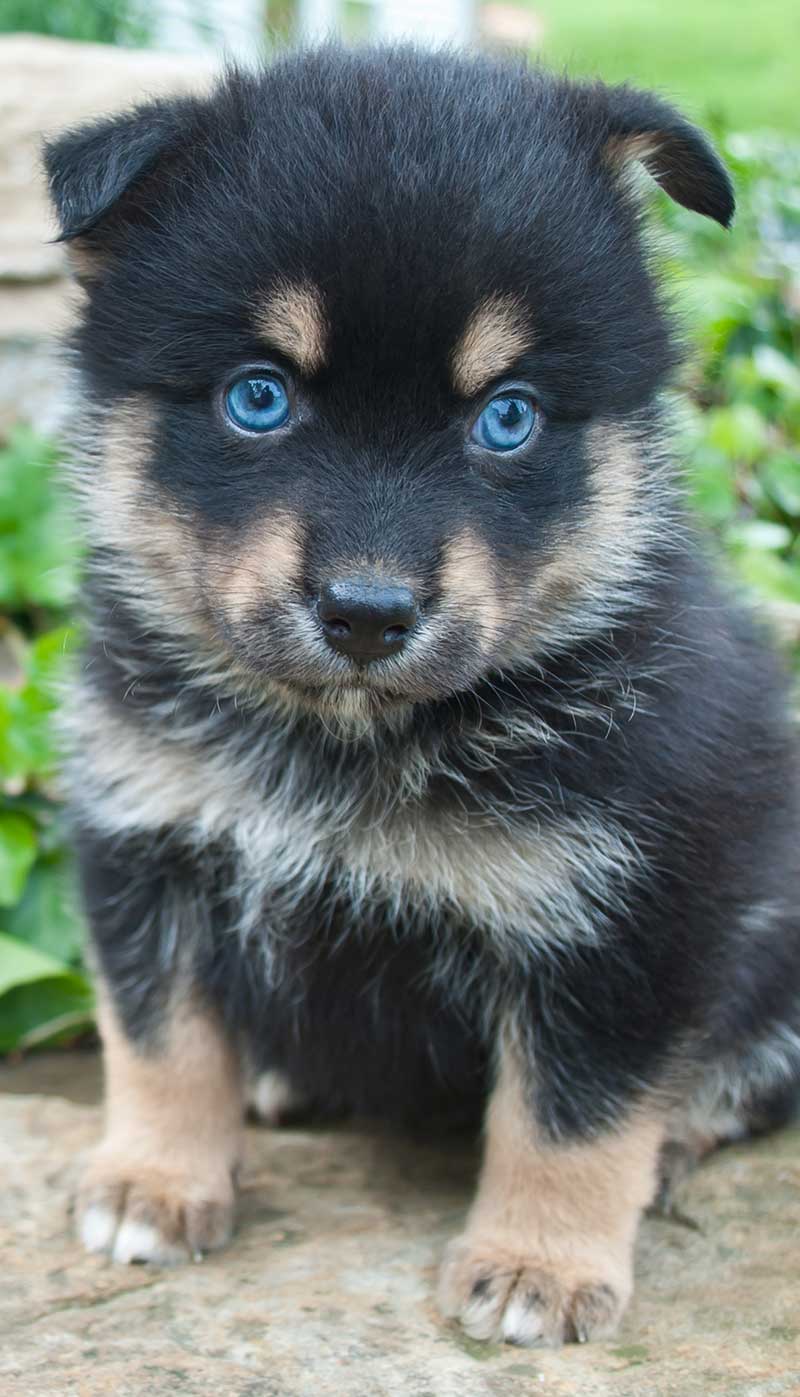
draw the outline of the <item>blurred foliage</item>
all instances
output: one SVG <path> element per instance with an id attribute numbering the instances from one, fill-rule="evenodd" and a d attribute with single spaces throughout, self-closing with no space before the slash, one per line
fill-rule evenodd
<path id="1" fill-rule="evenodd" d="M 800 652 L 800 318 L 800 149 L 780 139 L 734 137 L 720 142 L 737 180 L 740 214 L 730 234 L 654 195 L 657 254 L 695 349 L 687 363 L 682 386 L 682 446 L 694 505 L 716 534 L 742 580 L 774 610 L 797 657 Z M 52 719 L 71 641 L 69 622 L 76 591 L 76 556 L 67 509 L 52 480 L 58 450 L 20 427 L 0 452 L 0 1052 L 68 1040 L 91 1023 L 92 997 L 81 967 L 81 924 L 54 779 L 57 765 Z"/>
<path id="2" fill-rule="evenodd" d="M 658 89 L 705 125 L 715 119 L 729 130 L 753 130 L 763 126 L 798 133 L 798 52 L 800 48 L 800 7 L 795 0 L 759 0 L 759 5 L 713 0 L 603 0 L 524 0 L 541 28 L 537 48 L 549 66 L 567 66 L 572 74 L 595 75 L 612 82 L 628 82 Z"/>
<path id="3" fill-rule="evenodd" d="M 92 995 L 81 966 L 82 926 L 56 786 L 57 748 L 54 724 L 58 685 L 65 677 L 73 632 L 67 621 L 75 599 L 78 567 L 77 550 L 65 501 L 54 480 L 58 451 L 24 427 L 18 427 L 0 452 L 0 1052 L 70 1039 L 92 1022 Z"/>
<path id="4" fill-rule="evenodd" d="M 149 0 L 2 0 L 0 7 L 0 33 L 26 32 L 84 41 L 138 46 L 147 44 L 150 38 Z"/>
<path id="5" fill-rule="evenodd" d="M 659 209 L 666 234 L 665 270 L 696 348 L 683 381 L 689 397 L 684 416 L 684 448 L 693 502 L 724 544 L 740 577 L 768 602 L 784 633 L 793 641 L 796 664 L 800 637 L 800 268 L 800 145 L 778 137 L 735 136 L 719 142 L 736 179 L 739 213 L 730 234 L 659 197 Z"/>

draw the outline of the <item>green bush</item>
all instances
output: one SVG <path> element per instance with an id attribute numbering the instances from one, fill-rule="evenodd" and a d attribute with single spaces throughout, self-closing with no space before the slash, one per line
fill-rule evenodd
<path id="1" fill-rule="evenodd" d="M 71 1038 L 92 1022 L 92 996 L 81 966 L 82 928 L 55 783 L 58 757 L 53 717 L 74 633 L 67 622 L 76 593 L 77 551 L 64 500 L 53 479 L 58 450 L 20 426 L 0 453 L 0 1052 Z"/>
<path id="2" fill-rule="evenodd" d="M 695 506 L 718 536 L 743 580 L 777 610 L 800 655 L 800 371 L 800 151 L 776 139 L 758 142 L 738 136 L 723 143 L 739 187 L 740 215 L 730 235 L 655 196 L 658 254 L 696 347 L 684 376 L 683 447 Z M 91 1022 L 91 994 L 81 970 L 81 928 L 54 780 L 58 766 L 53 721 L 57 687 L 73 637 L 69 625 L 76 584 L 76 554 L 64 502 L 52 479 L 58 450 L 21 426 L 0 453 L 0 969 L 0 1052 L 68 1038 Z"/>
<path id="3" fill-rule="evenodd" d="M 667 273 L 697 347 L 684 380 L 688 394 L 683 449 L 688 463 L 693 502 L 723 542 L 740 577 L 768 602 L 787 635 L 795 639 L 795 662 L 800 638 L 800 223 L 800 147 L 776 136 L 759 138 L 736 136 L 720 143 L 736 178 L 740 211 L 733 232 L 727 233 L 663 201 L 661 216 L 671 247 L 665 258 Z"/>
<path id="4" fill-rule="evenodd" d="M 150 38 L 150 0 L 3 0 L 0 16 L 0 33 L 27 32 L 81 41 L 143 46 Z"/>

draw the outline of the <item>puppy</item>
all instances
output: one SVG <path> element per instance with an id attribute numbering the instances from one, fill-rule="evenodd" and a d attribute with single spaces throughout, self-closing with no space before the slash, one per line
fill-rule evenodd
<path id="1" fill-rule="evenodd" d="M 85 396 L 76 469 L 86 522 L 85 651 L 69 709 L 71 806 L 96 964 L 108 1086 L 106 1134 L 83 1183 L 77 1215 L 85 1246 L 121 1261 L 170 1262 L 223 1245 L 231 1233 L 245 1089 L 265 1073 L 276 1091 L 341 1109 L 428 1121 L 485 1111 L 485 1157 L 476 1200 L 440 1272 L 440 1308 L 476 1338 L 550 1344 L 610 1335 L 631 1296 L 633 1242 L 666 1146 L 700 1151 L 780 1115 L 800 1072 L 800 932 L 796 764 L 780 667 L 710 569 L 686 516 L 660 393 L 677 359 L 672 333 L 642 246 L 635 166 L 686 207 L 728 226 L 735 206 L 728 176 L 707 140 L 661 100 L 629 89 L 571 83 L 516 64 L 416 51 L 323 49 L 223 79 L 211 96 L 159 101 L 57 138 L 45 151 L 53 202 L 85 296 L 74 345 Z"/>

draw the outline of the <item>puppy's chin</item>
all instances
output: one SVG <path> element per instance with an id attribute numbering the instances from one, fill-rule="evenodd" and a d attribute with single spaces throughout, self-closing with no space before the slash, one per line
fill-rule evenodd
<path id="1" fill-rule="evenodd" d="M 397 692 L 386 692 L 366 683 L 330 684 L 315 687 L 271 679 L 266 687 L 277 704 L 290 714 L 304 713 L 317 716 L 327 728 L 343 736 L 358 734 L 378 723 L 401 728 L 410 715 L 416 701 L 412 694 L 404 696 Z"/>

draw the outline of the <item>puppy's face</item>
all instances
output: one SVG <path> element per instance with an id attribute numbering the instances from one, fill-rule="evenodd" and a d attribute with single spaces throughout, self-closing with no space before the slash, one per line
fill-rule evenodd
<path id="1" fill-rule="evenodd" d="M 631 580 L 648 534 L 648 467 L 642 412 L 671 363 L 667 334 L 638 243 L 635 210 L 620 174 L 627 161 L 641 159 L 676 199 L 727 222 L 732 208 L 727 178 L 704 140 L 664 105 L 622 90 L 584 89 L 494 63 L 396 52 L 350 55 L 326 51 L 227 82 L 211 99 L 159 104 L 57 141 L 48 151 L 51 188 L 88 298 L 78 340 L 101 450 L 86 476 L 95 536 L 156 624 L 226 652 L 240 669 L 323 706 L 362 690 L 374 705 L 444 696 L 590 630 Z"/>

